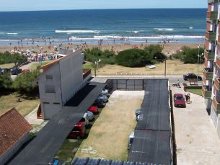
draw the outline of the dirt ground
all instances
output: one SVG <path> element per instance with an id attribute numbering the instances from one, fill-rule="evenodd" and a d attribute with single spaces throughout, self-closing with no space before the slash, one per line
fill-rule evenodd
<path id="1" fill-rule="evenodd" d="M 109 101 L 94 124 L 91 129 L 88 137 L 83 141 L 78 150 L 75 156 L 78 157 L 84 157 L 101 158 L 115 160 L 127 160 L 128 152 L 127 154 L 128 138 L 129 134 L 133 131 L 136 124 L 135 117 L 135 110 L 140 108 L 144 95 L 144 91 L 114 91 L 109 100 Z"/>
<path id="2" fill-rule="evenodd" d="M 176 135 L 177 149 L 177 165 L 220 165 L 220 139 L 217 134 L 217 132 L 211 120 L 206 111 L 203 97 L 191 93 L 191 98 L 192 104 L 187 104 L 186 108 L 174 108 L 174 115 Z M 173 87 L 173 94 L 177 92 L 185 94 L 181 87 L 181 89 Z"/>

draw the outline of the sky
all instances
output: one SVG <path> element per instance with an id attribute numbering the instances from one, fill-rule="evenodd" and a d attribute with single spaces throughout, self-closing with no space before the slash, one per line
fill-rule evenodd
<path id="1" fill-rule="evenodd" d="M 129 8 L 127 9 L 134 8 L 207 8 L 207 1 L 209 0 L 0 0 L 0 11 L 26 11 L 47 10 L 55 10 L 76 9 L 123 9 Z"/>

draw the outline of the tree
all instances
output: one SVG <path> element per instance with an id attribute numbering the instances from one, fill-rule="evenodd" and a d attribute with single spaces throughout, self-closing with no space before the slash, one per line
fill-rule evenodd
<path id="1" fill-rule="evenodd" d="M 9 73 L 5 73 L 1 75 L 0 76 L 0 89 L 10 89 L 12 85 L 12 81 L 11 77 Z"/>
<path id="2" fill-rule="evenodd" d="M 40 74 L 39 70 L 35 70 L 35 71 L 25 73 L 18 75 L 18 76 L 13 83 L 13 88 L 19 92 L 19 93 L 26 94 L 31 94 L 29 93 L 34 92 L 36 91 L 38 86 L 37 83 L 37 79 Z"/>
<path id="3" fill-rule="evenodd" d="M 11 54 L 11 53 L 7 51 L 3 53 L 0 53 L 0 64 L 14 63 L 15 65 L 19 65 L 27 61 L 27 57 L 26 57 L 23 55 L 17 53 Z"/>

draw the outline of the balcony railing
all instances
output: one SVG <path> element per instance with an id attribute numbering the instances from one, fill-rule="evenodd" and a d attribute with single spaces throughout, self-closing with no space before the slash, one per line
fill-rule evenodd
<path id="1" fill-rule="evenodd" d="M 206 51 L 205 50 L 204 55 L 207 60 L 214 60 L 215 54 L 215 53 L 210 51 Z"/>
<path id="2" fill-rule="evenodd" d="M 219 113 L 220 115 L 220 104 L 217 100 L 216 97 L 214 97 L 212 103 L 212 104 L 214 108 L 218 115 Z"/>
<path id="3" fill-rule="evenodd" d="M 212 21 L 216 21 L 217 19 L 218 14 L 217 13 L 216 11 L 210 11 L 208 12 L 207 13 L 207 19 Z"/>
<path id="4" fill-rule="evenodd" d="M 217 3 L 219 1 L 217 0 L 208 0 L 208 3 Z"/>
<path id="5" fill-rule="evenodd" d="M 213 69 L 209 68 L 204 68 L 203 73 L 205 79 L 208 80 L 212 80 L 213 78 Z"/>
<path id="6" fill-rule="evenodd" d="M 203 97 L 207 99 L 210 98 L 211 98 L 212 88 L 208 86 L 203 86 L 202 89 L 202 93 Z"/>
<path id="7" fill-rule="evenodd" d="M 209 41 L 214 43 L 216 39 L 216 33 L 214 32 L 207 32 L 206 35 L 205 35 L 207 40 L 209 40 Z"/>
<path id="8" fill-rule="evenodd" d="M 215 78 L 214 84 L 216 88 L 216 90 L 218 90 L 219 92 L 220 88 L 220 77 L 216 77 L 218 78 Z"/>

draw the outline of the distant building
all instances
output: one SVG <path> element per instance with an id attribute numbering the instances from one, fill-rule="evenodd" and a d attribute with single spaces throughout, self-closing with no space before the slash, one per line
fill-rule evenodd
<path id="1" fill-rule="evenodd" d="M 220 82 L 220 26 L 219 22 L 220 18 L 220 10 L 219 6 L 220 4 L 219 0 L 208 0 L 207 22 L 205 46 L 205 50 L 204 55 L 205 59 L 203 75 L 203 90 L 202 88 L 204 99 L 205 97 L 206 108 L 216 128 L 219 135 L 220 137 Z M 198 53 L 198 57 L 199 59 L 199 55 Z"/>
<path id="2" fill-rule="evenodd" d="M 24 143 L 28 141 L 30 137 L 29 134 L 29 133 L 32 128 L 30 124 L 24 119 L 24 117 L 17 112 L 14 108 L 12 109 L 1 116 L 0 117 L 0 164 L 4 164 L 8 161 L 9 161 L 11 157 L 15 154 Z"/>
<path id="3" fill-rule="evenodd" d="M 83 67 L 84 55 L 79 50 L 74 52 L 73 50 L 63 50 L 58 54 L 63 54 L 63 57 L 43 66 L 41 69 L 42 73 L 40 76 L 38 81 L 39 85 L 40 100 L 41 106 L 40 108 L 42 116 L 41 117 L 45 119 L 50 119 L 53 115 L 62 110 L 62 108 L 69 99 L 80 89 L 86 84 L 91 75 L 90 76 L 91 70 L 83 70 L 82 65 Z"/>

